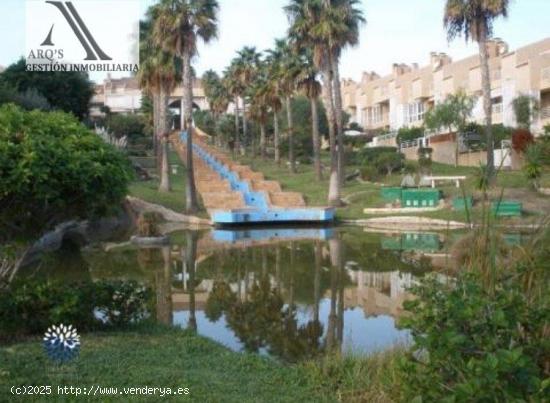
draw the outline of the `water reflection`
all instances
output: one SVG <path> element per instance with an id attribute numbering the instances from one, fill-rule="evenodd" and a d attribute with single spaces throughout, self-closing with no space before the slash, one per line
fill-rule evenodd
<path id="1" fill-rule="evenodd" d="M 444 247 L 445 240 L 436 234 L 420 235 L 421 241 L 412 236 L 365 233 L 360 229 L 304 229 L 292 230 L 276 228 L 245 231 L 180 232 L 171 235 L 171 246 L 154 249 L 132 247 L 124 244 L 86 251 L 78 259 L 85 261 L 84 275 L 89 281 L 108 280 L 136 280 L 154 290 L 153 313 L 159 322 L 188 328 L 222 343 L 234 350 L 257 352 L 293 362 L 322 354 L 329 350 L 376 351 L 408 340 L 408 332 L 397 328 L 396 321 L 403 313 L 402 304 L 409 296 L 406 290 L 422 273 L 432 268 L 415 255 L 408 253 L 416 246 L 427 244 L 426 253 L 434 253 Z M 58 266 L 66 263 L 49 263 L 47 275 L 52 276 Z M 60 277 L 64 277 L 65 269 L 59 269 Z"/>
<path id="2" fill-rule="evenodd" d="M 408 331 L 396 329 L 395 321 L 402 313 L 402 303 L 407 297 L 406 288 L 415 279 L 410 272 L 419 268 L 409 262 L 404 262 L 400 254 L 381 249 L 379 236 L 370 234 L 359 238 L 345 231 L 332 234 L 328 240 L 323 236 L 315 236 L 315 240 L 301 240 L 295 236 L 293 240 L 264 244 L 265 239 L 256 237 L 252 246 L 250 235 L 236 234 L 220 243 L 215 242 L 214 234 L 205 234 L 200 238 L 185 233 L 186 244 L 180 257 L 184 265 L 184 272 L 176 275 L 176 284 L 182 280 L 184 287 L 173 287 L 174 324 L 184 327 L 189 327 L 236 350 L 244 350 L 272 355 L 287 361 L 295 361 L 318 355 L 329 349 L 350 349 L 370 352 L 408 340 Z M 379 271 L 369 271 L 369 264 L 379 268 Z M 363 259 L 364 254 L 370 255 L 371 259 Z M 385 262 L 380 261 L 380 256 L 386 258 Z"/>

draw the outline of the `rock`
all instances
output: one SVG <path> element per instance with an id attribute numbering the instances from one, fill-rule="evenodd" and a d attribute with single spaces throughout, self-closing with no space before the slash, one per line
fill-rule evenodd
<path id="1" fill-rule="evenodd" d="M 169 244 L 171 239 L 167 236 L 155 237 L 146 237 L 132 236 L 130 240 L 131 243 L 135 245 L 144 246 L 164 246 Z"/>
<path id="2" fill-rule="evenodd" d="M 130 209 L 138 216 L 143 213 L 148 212 L 155 212 L 161 215 L 165 221 L 190 224 L 190 225 L 202 227 L 207 226 L 211 226 L 211 221 L 197 217 L 181 214 L 162 206 L 151 203 L 145 201 L 128 195 L 126 199 Z"/>

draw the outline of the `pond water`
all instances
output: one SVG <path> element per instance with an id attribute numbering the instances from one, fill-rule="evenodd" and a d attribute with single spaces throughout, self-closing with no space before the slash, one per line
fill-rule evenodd
<path id="1" fill-rule="evenodd" d="M 409 332 L 398 327 L 399 319 L 404 316 L 403 302 L 411 297 L 407 291 L 422 275 L 433 270 L 444 272 L 448 262 L 446 251 L 454 235 L 433 233 L 371 233 L 359 228 L 290 228 L 234 230 L 217 230 L 198 232 L 187 231 L 171 234 L 171 245 L 157 249 L 135 247 L 128 243 L 110 244 L 79 250 L 70 248 L 45 257 L 41 263 L 20 273 L 20 277 L 45 278 L 64 282 L 133 281 L 152 290 L 151 316 L 161 323 L 194 329 L 200 334 L 215 340 L 236 351 L 250 351 L 273 356 L 291 362 L 317 355 L 328 349 L 370 353 L 409 342 Z"/>

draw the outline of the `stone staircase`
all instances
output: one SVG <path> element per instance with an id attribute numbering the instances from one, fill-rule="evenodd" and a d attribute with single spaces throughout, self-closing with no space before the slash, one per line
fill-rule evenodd
<path id="1" fill-rule="evenodd" d="M 236 174 L 239 181 L 246 183 L 248 188 L 251 192 L 261 194 L 267 203 L 266 208 L 275 209 L 301 208 L 307 206 L 301 193 L 295 192 L 284 192 L 277 181 L 266 180 L 262 173 L 253 171 L 249 166 L 236 163 L 231 158 L 208 143 L 208 136 L 197 129 L 192 141 L 212 157 L 229 169 L 232 173 Z M 249 208 L 254 203 L 254 199 L 246 201 L 243 192 L 232 188 L 229 180 L 224 179 L 195 152 L 194 157 L 195 183 L 203 204 L 209 213 L 219 210 L 233 210 Z M 182 141 L 179 133 L 174 133 L 171 137 L 171 141 L 182 161 L 186 164 L 186 144 Z"/>

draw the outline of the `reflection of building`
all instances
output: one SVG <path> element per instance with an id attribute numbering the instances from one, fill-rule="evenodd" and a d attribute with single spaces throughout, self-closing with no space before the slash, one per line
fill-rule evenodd
<path id="1" fill-rule="evenodd" d="M 138 81 L 135 77 L 128 77 L 117 79 L 111 78 L 109 75 L 102 84 L 96 85 L 96 92 L 92 99 L 90 112 L 92 116 L 101 116 L 101 107 L 106 106 L 114 113 L 135 113 L 141 108 L 142 94 Z M 194 81 L 193 90 L 193 97 L 194 107 L 203 110 L 209 109 L 208 103 L 203 90 L 201 80 L 198 79 Z M 170 107 L 179 111 L 181 107 L 181 100 L 183 95 L 181 84 L 175 88 L 170 97 Z"/>
<path id="2" fill-rule="evenodd" d="M 374 272 L 356 271 L 348 270 L 347 274 L 357 286 L 349 289 L 349 287 L 344 290 L 344 303 L 346 308 L 361 307 L 367 317 L 372 316 L 385 315 L 389 315 L 396 318 L 402 315 L 403 311 L 402 303 L 411 296 L 405 290 L 414 283 L 414 278 L 410 273 L 390 272 Z"/>

